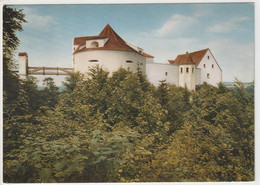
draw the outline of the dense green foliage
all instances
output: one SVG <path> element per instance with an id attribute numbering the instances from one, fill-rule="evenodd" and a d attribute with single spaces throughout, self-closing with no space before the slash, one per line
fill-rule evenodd
<path id="1" fill-rule="evenodd" d="M 237 80 L 234 91 L 228 90 L 221 83 L 218 88 L 205 84 L 199 86 L 193 91 L 167 84 L 163 80 L 157 88 L 150 84 L 140 70 L 136 74 L 122 68 L 112 74 L 97 66 L 91 69 L 87 77 L 79 73 L 73 73 L 69 75 L 64 83 L 65 89 L 61 94 L 51 78 L 44 79 L 45 88 L 41 90 L 37 89 L 36 80 L 31 77 L 25 80 L 16 79 L 19 90 L 10 100 L 9 93 L 15 92 L 14 86 L 4 90 L 4 143 L 3 170 L 4 182 L 125 182 L 204 181 L 249 181 L 254 180 L 254 100 L 253 96 L 244 91 L 243 85 Z"/>

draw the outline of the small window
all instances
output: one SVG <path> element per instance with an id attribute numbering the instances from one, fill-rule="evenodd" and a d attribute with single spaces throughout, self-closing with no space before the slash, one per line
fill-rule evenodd
<path id="1" fill-rule="evenodd" d="M 181 73 L 183 73 L 183 68 L 181 68 Z"/>
<path id="2" fill-rule="evenodd" d="M 210 56 L 208 56 L 208 59 L 210 59 Z"/>
<path id="3" fill-rule="evenodd" d="M 133 63 L 133 61 L 127 60 L 126 63 Z"/>
<path id="4" fill-rule="evenodd" d="M 192 69 L 192 73 L 194 73 L 194 66 Z"/>
<path id="5" fill-rule="evenodd" d="M 207 73 L 207 77 L 209 80 L 210 76 L 209 73 Z"/>
<path id="6" fill-rule="evenodd" d="M 98 62 L 98 60 L 89 60 L 89 62 Z"/>
<path id="7" fill-rule="evenodd" d="M 140 65 L 143 65 L 143 63 L 140 63 Z"/>
<path id="8" fill-rule="evenodd" d="M 187 66 L 186 70 L 187 74 L 189 72 L 189 68 Z"/>
<path id="9" fill-rule="evenodd" d="M 168 74 L 168 72 L 165 72 L 165 76 L 169 75 Z"/>
<path id="10" fill-rule="evenodd" d="M 204 64 L 203 67 L 206 68 L 206 64 Z"/>
<path id="11" fill-rule="evenodd" d="M 212 68 L 214 68 L 214 64 L 212 64 Z"/>

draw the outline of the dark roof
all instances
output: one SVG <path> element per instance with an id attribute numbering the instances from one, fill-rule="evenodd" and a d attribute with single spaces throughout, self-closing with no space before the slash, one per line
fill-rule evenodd
<path id="1" fill-rule="evenodd" d="M 196 64 L 194 65 L 198 66 L 204 56 L 209 49 L 208 47 L 207 49 L 205 49 L 189 53 L 178 55 L 175 60 L 169 60 L 167 61 L 171 64 L 178 64 L 176 65 L 185 64 Z"/>
<path id="2" fill-rule="evenodd" d="M 20 56 L 27 56 L 29 55 L 25 52 L 21 52 L 17 55 Z"/>
<path id="3" fill-rule="evenodd" d="M 101 32 L 98 36 L 80 37 L 78 37 L 74 38 L 74 45 L 78 45 L 82 46 L 86 44 L 86 40 L 99 39 L 109 38 L 108 39 L 108 40 L 103 47 L 93 48 L 88 48 L 84 47 L 80 49 L 78 48 L 74 53 L 91 50 L 118 50 L 135 52 L 140 54 L 142 53 L 140 53 L 131 47 L 114 31 L 108 23 L 106 26 Z M 148 57 L 154 57 L 150 55 L 149 55 L 145 53 L 145 54 L 142 55 Z"/>

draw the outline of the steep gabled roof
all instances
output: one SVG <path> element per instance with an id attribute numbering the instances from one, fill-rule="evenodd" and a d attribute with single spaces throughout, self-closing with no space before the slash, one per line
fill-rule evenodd
<path id="1" fill-rule="evenodd" d="M 74 45 L 84 46 L 86 44 L 86 40 L 103 39 L 108 38 L 108 40 L 103 47 L 93 48 L 88 48 L 84 47 L 80 49 L 79 48 L 74 51 L 74 53 L 91 50 L 114 50 L 129 51 L 138 53 L 144 56 L 152 58 L 153 56 L 150 55 L 145 53 L 142 54 L 137 51 L 131 47 L 114 31 L 108 23 L 106 26 L 101 32 L 98 36 L 79 37 L 74 38 Z"/>
<path id="2" fill-rule="evenodd" d="M 178 64 L 176 65 L 185 64 L 195 64 L 196 66 L 197 67 L 206 53 L 209 49 L 208 47 L 207 49 L 205 49 L 189 53 L 178 55 L 175 60 L 169 60 L 167 61 L 171 64 Z"/>

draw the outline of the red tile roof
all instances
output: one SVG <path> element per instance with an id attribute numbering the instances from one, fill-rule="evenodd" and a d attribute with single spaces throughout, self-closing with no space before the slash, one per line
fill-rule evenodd
<path id="1" fill-rule="evenodd" d="M 171 64 L 178 64 L 176 65 L 185 64 L 196 64 L 194 65 L 198 66 L 200 62 L 206 53 L 209 49 L 208 47 L 207 49 L 205 49 L 189 53 L 178 55 L 175 60 L 169 60 L 167 61 Z"/>
<path id="2" fill-rule="evenodd" d="M 20 56 L 27 56 L 29 55 L 25 52 L 21 52 L 17 55 Z"/>
<path id="3" fill-rule="evenodd" d="M 74 45 L 78 45 L 82 46 L 86 44 L 86 40 L 99 39 L 109 38 L 108 40 L 103 47 L 93 48 L 88 48 L 84 47 L 80 49 L 78 47 L 74 53 L 91 50 L 115 50 L 128 51 L 135 52 L 140 54 L 140 53 L 131 47 L 113 30 L 109 24 L 106 25 L 106 26 L 101 32 L 98 36 L 80 37 L 78 37 L 74 38 Z M 143 54 L 143 56 L 150 57 L 152 58 L 153 56 L 147 54 Z"/>

